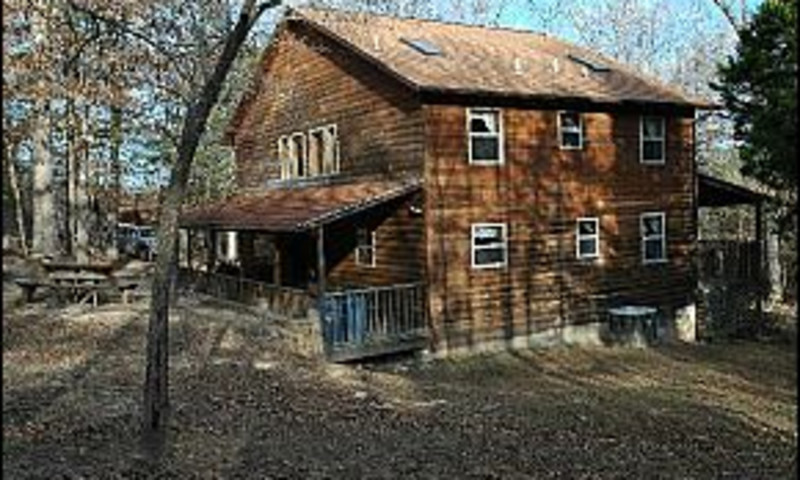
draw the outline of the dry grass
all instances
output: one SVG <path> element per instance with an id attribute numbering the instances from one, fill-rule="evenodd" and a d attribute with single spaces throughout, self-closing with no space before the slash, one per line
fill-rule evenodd
<path id="1" fill-rule="evenodd" d="M 171 387 L 172 413 L 164 464 L 149 467 L 140 456 L 137 438 L 146 321 L 145 304 L 124 309 L 111 305 L 93 311 L 76 308 L 54 311 L 32 306 L 3 312 L 3 473 L 6 478 L 124 478 L 148 476 L 199 478 L 561 478 L 794 478 L 796 469 L 796 369 L 793 343 L 735 343 L 701 346 L 673 346 L 654 349 L 552 349 L 422 363 L 359 368 L 326 364 L 293 355 L 264 323 L 198 304 L 185 304 L 173 318 L 171 329 Z"/>

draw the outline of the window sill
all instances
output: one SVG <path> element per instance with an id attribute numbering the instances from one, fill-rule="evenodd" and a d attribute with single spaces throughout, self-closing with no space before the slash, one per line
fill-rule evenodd
<path id="1" fill-rule="evenodd" d="M 468 163 L 472 166 L 503 166 L 505 162 L 502 160 L 472 160 L 470 159 Z"/>
<path id="2" fill-rule="evenodd" d="M 495 264 L 477 265 L 473 264 L 471 267 L 472 270 L 505 270 L 507 266 L 507 263 L 499 263 Z"/>
<path id="3" fill-rule="evenodd" d="M 668 263 L 668 259 L 664 258 L 665 259 L 657 259 L 649 260 L 643 259 L 642 262 L 643 265 L 659 265 Z"/>

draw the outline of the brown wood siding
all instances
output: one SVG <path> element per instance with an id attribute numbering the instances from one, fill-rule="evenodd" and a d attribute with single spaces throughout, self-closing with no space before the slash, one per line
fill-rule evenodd
<path id="1" fill-rule="evenodd" d="M 592 298 L 606 294 L 660 307 L 668 316 L 675 307 L 686 304 L 693 292 L 693 271 L 690 260 L 695 234 L 693 194 L 692 118 L 667 117 L 667 160 L 665 165 L 644 165 L 639 162 L 639 115 L 627 113 L 584 113 L 585 145 L 581 151 L 561 151 L 558 145 L 556 111 L 502 109 L 506 163 L 501 166 L 468 165 L 465 108 L 461 106 L 425 106 L 427 136 L 425 181 L 426 187 L 425 217 L 431 313 L 438 347 L 456 348 L 487 340 L 499 340 L 530 334 L 553 326 L 590 321 L 602 303 Z M 488 222 L 508 223 L 508 266 L 502 269 L 476 270 L 471 268 L 470 224 Z M 652 211 L 664 211 L 667 219 L 667 263 L 642 266 L 639 214 Z M 600 261 L 576 260 L 575 223 L 578 216 L 600 217 Z"/>
<path id="2" fill-rule="evenodd" d="M 240 188 L 259 188 L 269 179 L 280 179 L 277 141 L 280 136 L 298 132 L 307 133 L 311 129 L 333 123 L 337 125 L 341 164 L 339 177 L 366 175 L 390 176 L 409 171 L 421 172 L 423 160 L 423 133 L 421 107 L 414 92 L 332 41 L 300 25 L 292 23 L 280 30 L 263 65 L 262 82 L 234 135 L 237 181 Z"/>
<path id="3" fill-rule="evenodd" d="M 326 249 L 329 289 L 337 289 L 348 287 L 388 285 L 421 281 L 424 277 L 424 217 L 411 212 L 411 205 L 421 206 L 421 194 L 389 202 L 365 213 L 336 222 L 327 227 L 325 233 Z M 365 226 L 375 229 L 375 267 L 360 265 L 355 262 L 356 229 Z"/>

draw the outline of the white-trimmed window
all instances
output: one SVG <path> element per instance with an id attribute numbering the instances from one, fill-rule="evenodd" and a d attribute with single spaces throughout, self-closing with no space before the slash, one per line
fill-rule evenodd
<path id="1" fill-rule="evenodd" d="M 504 160 L 502 118 L 501 111 L 497 109 L 473 108 L 467 110 L 468 147 L 470 164 L 487 165 L 497 165 L 502 164 Z"/>
<path id="2" fill-rule="evenodd" d="M 578 259 L 593 259 L 599 257 L 599 220 L 595 217 L 585 217 L 583 218 L 578 218 L 576 222 L 576 255 Z"/>
<path id="3" fill-rule="evenodd" d="M 337 129 L 335 124 L 325 126 L 316 128 L 309 130 L 308 163 L 308 176 L 325 175 L 335 174 L 339 172 L 339 155 Z"/>
<path id="4" fill-rule="evenodd" d="M 654 263 L 666 261 L 666 220 L 664 212 L 649 212 L 641 215 L 640 220 L 642 255 L 643 263 Z"/>
<path id="5" fill-rule="evenodd" d="M 283 181 L 292 177 L 292 164 L 291 145 L 289 136 L 284 135 L 279 138 L 278 143 L 278 155 L 280 163 L 280 177 Z"/>
<path id="6" fill-rule="evenodd" d="M 376 234 L 375 230 L 364 228 L 358 228 L 356 232 L 356 245 L 355 260 L 357 265 L 372 267 L 376 265 L 375 251 L 376 249 Z"/>
<path id="7" fill-rule="evenodd" d="M 640 159 L 641 163 L 650 164 L 665 164 L 665 121 L 664 117 L 644 116 L 640 120 Z"/>
<path id="8" fill-rule="evenodd" d="M 495 268 L 507 266 L 507 225 L 502 223 L 483 223 L 471 225 L 471 232 L 472 268 Z"/>
<path id="9" fill-rule="evenodd" d="M 560 149 L 583 149 L 583 123 L 582 116 L 579 112 L 567 111 L 563 111 L 558 113 L 558 122 Z"/>
<path id="10" fill-rule="evenodd" d="M 290 178 L 304 177 L 307 176 L 308 165 L 306 137 L 305 133 L 293 133 L 290 138 Z"/>

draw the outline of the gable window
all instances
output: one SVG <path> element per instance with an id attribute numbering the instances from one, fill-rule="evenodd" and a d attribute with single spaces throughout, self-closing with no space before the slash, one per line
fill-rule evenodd
<path id="1" fill-rule="evenodd" d="M 337 129 L 335 124 L 322 127 L 316 128 L 309 131 L 309 149 L 308 176 L 335 174 L 339 172 L 338 143 Z"/>
<path id="2" fill-rule="evenodd" d="M 640 157 L 641 163 L 658 164 L 663 164 L 665 161 L 665 121 L 663 117 L 641 117 L 640 124 L 640 139 L 641 137 L 640 148 L 641 155 Z"/>
<path id="3" fill-rule="evenodd" d="M 504 267 L 507 263 L 507 224 L 491 223 L 473 224 L 471 228 L 472 268 L 491 268 Z"/>
<path id="4" fill-rule="evenodd" d="M 357 243 L 356 250 L 356 256 L 355 260 L 357 265 L 373 267 L 376 265 L 375 251 L 376 247 L 376 236 L 374 230 L 365 228 L 358 228 L 356 234 L 356 239 Z"/>
<path id="5" fill-rule="evenodd" d="M 280 163 L 280 178 L 283 180 L 288 179 L 292 177 L 292 168 L 291 145 L 290 140 L 288 136 L 281 136 L 278 141 L 278 155 Z"/>
<path id="6" fill-rule="evenodd" d="M 469 142 L 468 148 L 469 152 L 469 164 L 495 165 L 503 163 L 503 156 L 501 112 L 495 109 L 468 109 L 467 115 Z"/>
<path id="7" fill-rule="evenodd" d="M 559 113 L 558 120 L 560 143 L 561 149 L 583 149 L 583 132 L 582 117 L 580 113 L 563 111 Z"/>
<path id="8" fill-rule="evenodd" d="M 302 133 L 296 133 L 291 135 L 290 142 L 290 166 L 291 178 L 301 177 L 305 177 L 307 174 L 306 136 Z"/>
<path id="9" fill-rule="evenodd" d="M 578 218 L 576 225 L 576 250 L 578 259 L 591 259 L 599 257 L 599 222 L 597 217 L 591 218 Z"/>
<path id="10" fill-rule="evenodd" d="M 665 221 L 665 215 L 663 211 L 641 214 L 641 231 L 642 253 L 643 263 L 651 263 L 662 262 L 666 260 L 666 244 Z"/>

